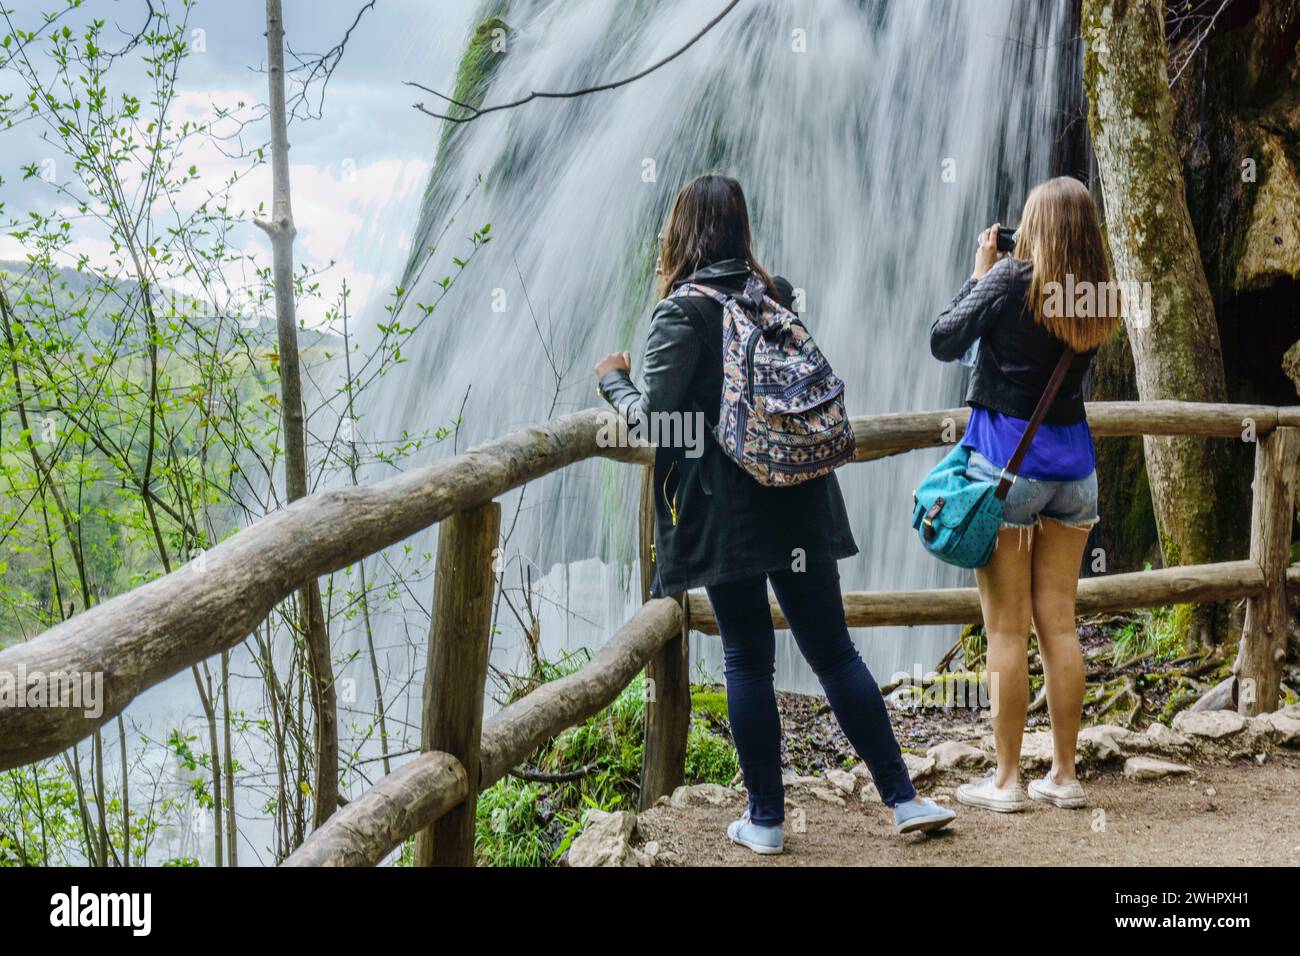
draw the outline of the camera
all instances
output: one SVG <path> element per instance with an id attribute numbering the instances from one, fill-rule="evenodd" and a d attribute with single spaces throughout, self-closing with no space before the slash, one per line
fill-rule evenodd
<path id="1" fill-rule="evenodd" d="M 1018 231 L 1015 227 L 1010 227 L 1000 226 L 998 232 L 996 247 L 998 252 L 1007 253 L 1011 252 L 1014 248 Z M 980 240 L 982 233 L 977 233 L 977 246 Z"/>

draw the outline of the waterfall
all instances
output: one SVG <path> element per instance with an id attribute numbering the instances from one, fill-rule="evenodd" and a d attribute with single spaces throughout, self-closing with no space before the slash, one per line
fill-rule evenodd
<path id="1" fill-rule="evenodd" d="M 365 411 L 365 430 L 387 436 L 452 420 L 465 400 L 458 449 L 545 417 L 596 404 L 592 364 L 607 351 L 631 348 L 635 379 L 654 298 L 651 285 L 656 236 L 680 184 L 697 173 L 719 169 L 740 179 L 750 201 L 758 260 L 802 290 L 804 318 L 846 385 L 852 415 L 959 405 L 963 372 L 929 357 L 927 329 L 970 271 L 974 233 L 995 219 L 1014 224 L 1028 187 L 1052 174 L 1053 144 L 1072 86 L 1069 4 L 1008 1 L 747 0 L 682 57 L 629 87 L 571 100 L 538 101 L 447 130 L 425 198 L 408 271 L 411 302 L 429 302 L 468 232 L 490 222 L 492 242 L 478 253 Z M 639 603 L 634 562 L 639 469 L 611 462 L 586 462 L 528 487 L 520 509 L 517 493 L 503 499 L 503 528 L 518 520 L 506 550 L 506 587 L 518 589 L 529 566 L 547 654 L 600 644 Z M 486 104 L 510 100 L 536 90 L 566 90 L 630 74 L 681 46 L 723 5 L 692 0 L 489 0 L 477 20 L 498 15 L 508 26 L 504 49 L 484 79 Z M 910 532 L 911 490 L 941 452 L 932 449 L 841 469 L 840 478 L 861 554 L 840 564 L 845 589 L 921 588 L 969 583 L 969 578 L 925 556 Z M 855 639 L 879 681 L 898 670 L 929 669 L 956 635 L 956 627 L 856 631 Z M 816 691 L 814 676 L 783 634 L 776 667 L 779 687 Z M 509 670 L 523 651 L 521 630 L 503 607 L 492 661 Z M 697 636 L 691 650 L 699 668 L 720 674 L 718 641 Z M 454 213 L 456 218 L 433 253 L 424 248 Z M 558 387 L 546 352 L 567 372 Z M 451 454 L 445 441 L 431 455 Z M 481 173 L 482 185 L 462 199 Z"/>

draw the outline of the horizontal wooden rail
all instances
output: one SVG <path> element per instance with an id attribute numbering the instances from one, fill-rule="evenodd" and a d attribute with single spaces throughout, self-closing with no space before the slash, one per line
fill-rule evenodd
<path id="1" fill-rule="evenodd" d="M 375 866 L 411 835 L 431 824 L 463 801 L 469 795 L 469 783 L 464 767 L 450 754 L 429 751 L 381 779 L 362 796 L 336 812 L 281 864 L 287 866 Z"/>
<path id="2" fill-rule="evenodd" d="M 76 707 L 0 707 L 0 771 L 56 753 L 80 740 L 124 709 L 138 694 L 190 666 L 238 644 L 285 598 L 307 580 L 348 566 L 459 511 L 481 505 L 510 490 L 577 461 L 596 456 L 635 461 L 637 448 L 604 446 L 598 437 L 616 421 L 610 411 L 591 409 L 549 421 L 371 485 L 333 489 L 304 498 L 242 530 L 184 567 L 68 619 L 29 642 L 0 650 L 0 677 L 56 673 L 103 676 L 103 710 L 93 717 Z"/>
<path id="3" fill-rule="evenodd" d="M 682 607 L 674 600 L 662 598 L 645 603 L 580 670 L 543 685 L 501 711 L 485 723 L 481 739 L 479 791 L 487 789 L 548 739 L 607 707 L 644 667 L 656 650 L 682 630 Z M 283 866 L 349 866 L 377 864 L 406 840 L 460 803 L 468 794 L 462 766 L 446 753 L 432 752 L 423 754 L 386 777 L 334 815 L 324 826 L 314 832 Z"/>
<path id="4" fill-rule="evenodd" d="M 1256 435 L 1264 435 L 1278 427 L 1300 425 L 1300 406 L 1283 407 L 1260 405 L 1153 401 L 1086 403 L 1086 412 L 1092 432 L 1096 437 L 1134 437 L 1142 435 L 1242 438 L 1249 422 Z M 935 411 L 892 413 L 851 418 L 858 446 L 856 461 L 869 461 L 920 449 L 954 444 L 963 434 L 969 418 L 969 408 L 962 407 Z"/>
<path id="5" fill-rule="evenodd" d="M 1217 601 L 1253 596 L 1265 590 L 1265 578 L 1258 564 L 1249 560 L 1179 567 L 1082 579 L 1078 591 L 1078 613 L 1082 615 L 1182 603 Z M 974 587 L 907 591 L 847 592 L 843 595 L 848 626 L 865 627 L 983 623 L 978 593 Z M 717 623 L 707 596 L 699 591 L 689 593 L 689 620 L 691 629 L 707 634 L 718 634 Z M 772 614 L 777 628 L 788 628 L 788 623 L 773 597 Z"/>
<path id="6" fill-rule="evenodd" d="M 304 498 L 264 518 L 170 574 L 96 606 L 52 628 L 31 641 L 0 650 L 0 680 L 16 681 L 29 675 L 64 674 L 92 680 L 103 675 L 99 712 L 71 706 L 0 706 L 0 771 L 60 752 L 118 714 L 140 693 L 190 666 L 238 644 L 284 599 L 304 582 L 347 566 L 462 510 L 477 507 L 510 490 L 580 460 L 597 457 L 644 464 L 653 459 L 653 448 L 628 443 L 625 426 L 607 409 L 590 409 L 544 423 L 371 485 L 334 489 Z M 1240 436 L 1248 419 L 1258 436 L 1284 425 L 1300 425 L 1300 408 L 1170 402 L 1089 404 L 1088 411 L 1094 434 L 1102 437 L 1138 434 Z M 861 461 L 954 442 L 966 426 L 967 408 L 854 418 Z"/>
<path id="7" fill-rule="evenodd" d="M 659 598 L 646 603 L 580 671 L 544 685 L 485 721 L 481 746 L 480 790 L 491 786 L 547 739 L 599 711 L 613 701 L 663 644 L 681 631 L 683 618 L 681 605 L 669 598 Z"/>

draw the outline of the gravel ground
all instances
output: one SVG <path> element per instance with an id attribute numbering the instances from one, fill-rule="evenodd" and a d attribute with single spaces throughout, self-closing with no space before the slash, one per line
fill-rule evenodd
<path id="1" fill-rule="evenodd" d="M 1116 767 L 1084 779 L 1091 806 L 1070 812 L 1034 802 L 1023 814 L 999 814 L 955 805 L 959 816 L 948 830 L 933 836 L 897 837 L 889 811 L 878 803 L 864 804 L 854 796 L 840 806 L 827 803 L 801 788 L 788 790 L 786 852 L 778 857 L 759 857 L 726 841 L 725 826 L 743 808 L 743 796 L 737 792 L 730 805 L 677 808 L 661 806 L 639 815 L 639 829 L 644 840 L 656 840 L 668 854 L 658 865 L 707 866 L 826 866 L 1045 865 L 1076 866 L 1143 865 L 1186 866 L 1208 865 L 1293 866 L 1300 864 L 1300 754 L 1273 754 L 1263 766 L 1247 760 L 1198 765 L 1192 775 L 1139 783 L 1125 779 Z M 965 778 L 949 776 L 928 782 L 921 790 L 951 803 L 951 789 Z M 802 809 L 803 826 L 797 826 L 795 808 Z"/>

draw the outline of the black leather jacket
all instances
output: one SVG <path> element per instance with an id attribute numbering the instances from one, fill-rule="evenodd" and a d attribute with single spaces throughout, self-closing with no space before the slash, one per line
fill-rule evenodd
<path id="1" fill-rule="evenodd" d="M 998 261 L 980 280 L 968 279 L 949 306 L 932 325 L 930 340 L 933 357 L 947 362 L 961 358 L 977 338 L 981 342 L 965 402 L 1022 419 L 1030 418 L 1065 347 L 1027 308 L 1026 297 L 1032 275 L 1032 263 L 1008 257 Z M 1049 424 L 1072 424 L 1085 420 L 1084 381 L 1096 350 L 1077 354 L 1045 419 Z"/>
<path id="2" fill-rule="evenodd" d="M 830 474 L 789 487 L 762 487 L 724 453 L 715 439 L 706 433 L 701 454 L 692 458 L 680 448 L 660 446 L 655 455 L 656 573 L 652 591 L 658 596 L 789 568 L 801 555 L 810 568 L 857 553 L 836 475 Z M 717 422 L 723 385 L 722 308 L 713 298 L 690 296 L 660 301 L 653 312 L 642 367 L 643 389 L 638 389 L 626 372 L 614 371 L 600 379 L 600 392 L 630 424 L 654 412 L 702 413 L 710 430 Z M 749 274 L 746 263 L 734 259 L 707 265 L 685 280 L 729 293 L 742 292 Z M 786 280 L 776 277 L 776 299 L 791 308 L 793 289 Z"/>

